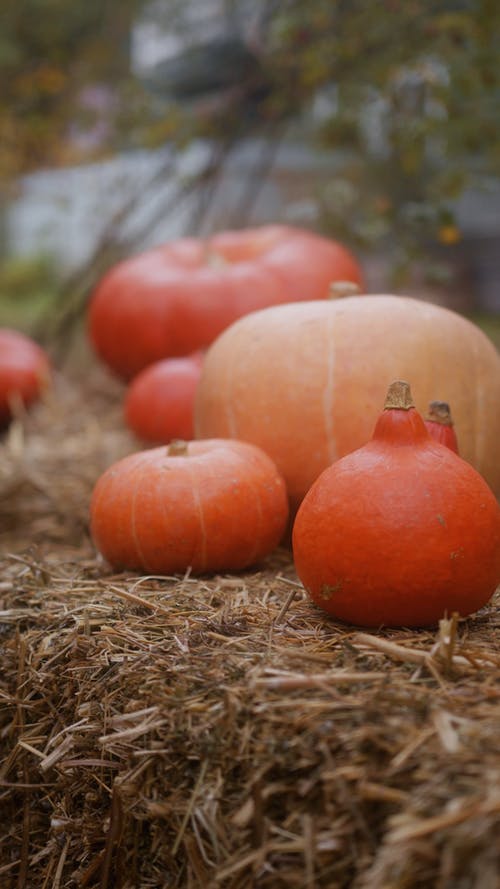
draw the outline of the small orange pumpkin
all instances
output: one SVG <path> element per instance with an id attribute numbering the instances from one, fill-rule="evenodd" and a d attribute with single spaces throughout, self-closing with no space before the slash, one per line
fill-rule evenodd
<path id="1" fill-rule="evenodd" d="M 285 225 L 269 225 L 260 227 L 219 233 L 207 239 L 183 238 L 128 258 L 111 268 L 98 284 L 90 301 L 88 317 L 90 340 L 101 359 L 122 378 L 129 379 L 149 364 L 164 358 L 186 355 L 206 347 L 236 318 L 265 306 L 294 301 L 327 298 L 332 281 L 347 280 L 362 286 L 362 273 L 358 263 L 346 248 L 334 241 L 305 230 Z"/>
<path id="2" fill-rule="evenodd" d="M 408 384 L 400 381 L 390 386 L 384 410 L 377 421 L 371 441 L 326 469 L 307 493 L 297 513 L 292 534 L 293 553 L 297 573 L 313 601 L 332 616 L 361 626 L 423 626 L 436 623 L 447 612 L 466 616 L 486 604 L 500 581 L 500 506 L 484 480 L 467 462 L 431 437 L 413 403 Z"/>
<path id="3" fill-rule="evenodd" d="M 184 572 L 189 568 L 195 573 L 240 570 L 262 559 L 279 544 L 287 525 L 288 509 L 285 484 L 269 457 L 256 447 L 242 442 L 212 440 L 199 442 L 172 442 L 168 448 L 161 447 L 129 455 L 108 468 L 95 485 L 90 504 L 90 529 L 96 547 L 114 568 L 165 574 Z"/>
<path id="4" fill-rule="evenodd" d="M 129 385 L 124 399 L 124 412 L 125 422 L 138 438 L 150 443 L 167 443 L 174 439 L 183 439 L 188 440 L 194 437 L 194 425 L 193 416 L 195 392 L 201 373 L 203 354 L 199 352 L 190 356 L 167 359 L 153 363 L 138 374 Z"/>
<path id="5" fill-rule="evenodd" d="M 37 400 L 49 382 L 51 373 L 50 362 L 44 350 L 29 337 L 15 330 L 7 328 L 0 328 L 0 428 L 6 426 L 12 418 L 13 407 L 17 401 L 27 407 Z"/>

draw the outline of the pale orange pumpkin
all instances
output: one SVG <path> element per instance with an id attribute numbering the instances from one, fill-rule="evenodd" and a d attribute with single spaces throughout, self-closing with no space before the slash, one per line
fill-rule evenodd
<path id="1" fill-rule="evenodd" d="M 326 301 L 314 301 L 267 308 L 236 321 L 213 343 L 206 355 L 195 404 L 195 432 L 198 437 L 234 437 L 258 444 L 272 457 L 286 481 L 292 506 L 296 508 L 316 478 L 329 464 L 368 442 L 390 381 L 397 379 L 409 380 L 418 411 L 424 412 L 437 393 L 453 404 L 454 422 L 462 456 L 482 474 L 496 494 L 500 495 L 500 356 L 492 342 L 476 325 L 451 310 L 406 296 L 371 295 Z"/>

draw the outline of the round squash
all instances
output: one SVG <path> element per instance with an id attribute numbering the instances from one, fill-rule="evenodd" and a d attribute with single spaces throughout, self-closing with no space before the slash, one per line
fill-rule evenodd
<path id="1" fill-rule="evenodd" d="M 500 496 L 500 462 L 498 450 L 500 435 L 500 356 L 491 341 L 477 326 L 451 310 L 409 297 L 385 295 L 371 295 L 324 301 L 315 301 L 268 308 L 238 320 L 216 340 L 206 354 L 195 403 L 195 432 L 197 437 L 234 437 L 257 444 L 269 454 L 286 480 L 292 507 L 296 508 L 318 475 L 334 461 L 368 442 L 388 385 L 394 379 L 409 380 L 417 408 L 424 413 L 430 400 L 444 400 L 453 405 L 454 423 L 461 453 L 485 478 L 496 494 Z"/>
<path id="2" fill-rule="evenodd" d="M 300 505 L 293 527 L 292 541 L 296 571 L 313 601 L 333 617 L 354 624 L 373 627 L 383 625 L 416 627 L 434 624 L 457 611 L 463 618 L 486 604 L 500 582 L 500 506 L 482 476 L 448 447 L 433 439 L 413 404 L 408 384 L 400 380 L 390 386 L 385 408 L 377 421 L 373 435 L 367 444 L 329 466 L 314 483 Z"/>
<path id="3" fill-rule="evenodd" d="M 152 444 L 168 443 L 173 439 L 190 439 L 194 438 L 193 417 L 195 392 L 201 373 L 203 353 L 197 352 L 190 356 L 167 359 L 153 363 L 138 374 L 129 385 L 124 399 L 124 415 L 126 423 L 139 439 Z"/>
<path id="4" fill-rule="evenodd" d="M 42 348 L 29 337 L 15 330 L 7 328 L 0 328 L 0 428 L 7 426 L 12 418 L 13 410 L 17 402 L 27 407 L 37 400 L 50 380 L 50 363 L 48 357 Z"/>
<path id="5" fill-rule="evenodd" d="M 169 445 L 129 455 L 108 468 L 96 483 L 90 503 L 90 529 L 96 547 L 114 568 L 165 574 L 184 573 L 188 568 L 194 573 L 239 570 L 259 561 L 279 544 L 287 525 L 288 505 L 285 484 L 269 457 L 257 447 L 243 442 L 211 440 L 207 441 L 173 442 Z"/>
<path id="6" fill-rule="evenodd" d="M 342 245 L 319 235 L 289 226 L 271 225 L 237 231 L 222 232 L 204 240 L 191 238 L 180 239 L 128 258 L 111 268 L 98 284 L 91 298 L 88 314 L 88 326 L 90 339 L 98 355 L 121 378 L 130 379 L 147 365 L 164 358 L 186 355 L 206 347 L 234 320 L 251 311 L 270 305 L 294 301 L 327 298 L 331 282 L 346 280 L 362 286 L 362 272 L 354 258 Z"/>

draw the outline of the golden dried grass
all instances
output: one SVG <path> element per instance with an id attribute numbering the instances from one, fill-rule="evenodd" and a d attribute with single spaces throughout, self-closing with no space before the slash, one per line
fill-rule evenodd
<path id="1" fill-rule="evenodd" d="M 289 551 L 284 547 L 251 571 L 200 578 L 112 574 L 95 552 L 87 531 L 88 500 L 94 481 L 108 463 L 137 446 L 121 427 L 120 386 L 95 369 L 89 379 L 67 377 L 30 416 L 21 416 L 0 445 L 0 636 L 3 668 L 0 679 L 0 886 L 63 889 L 71 887 L 277 889 L 353 888 L 358 889 L 495 889 L 500 883 L 500 771 L 500 665 L 498 599 L 467 621 L 443 621 L 438 631 L 385 631 L 369 633 L 335 623 L 316 611 L 297 582 Z"/>

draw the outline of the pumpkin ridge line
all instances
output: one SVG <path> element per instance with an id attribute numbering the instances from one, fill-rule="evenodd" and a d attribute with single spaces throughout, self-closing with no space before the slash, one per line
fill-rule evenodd
<path id="1" fill-rule="evenodd" d="M 474 400 L 471 418 L 473 433 L 472 437 L 474 449 L 474 460 L 483 462 L 485 454 L 485 446 L 486 438 L 480 434 L 481 425 L 478 421 L 478 417 L 483 414 L 483 386 L 479 385 L 478 354 L 478 342 L 474 342 L 473 347 L 473 370 L 470 376 L 474 375 L 472 380 L 473 391 L 477 392 L 477 396 Z"/>
<path id="2" fill-rule="evenodd" d="M 236 353 L 233 352 L 229 361 L 226 375 L 227 383 L 224 387 L 223 391 L 228 396 L 224 398 L 225 416 L 226 418 L 227 434 L 229 438 L 238 438 L 237 429 L 237 424 L 235 418 L 235 412 L 233 408 L 233 400 L 232 393 L 234 376 L 233 369 Z"/>
<path id="3" fill-rule="evenodd" d="M 137 497 L 140 486 L 142 482 L 142 477 L 140 472 L 142 461 L 140 461 L 136 467 L 137 478 L 132 495 L 132 499 L 130 523 L 132 537 L 139 561 L 143 564 L 145 562 L 143 550 L 140 544 L 136 526 L 136 513 Z"/>
<path id="4" fill-rule="evenodd" d="M 258 517 L 258 528 L 254 527 L 253 538 L 254 545 L 248 557 L 251 564 L 255 560 L 259 547 L 258 545 L 260 538 L 263 525 L 262 490 L 260 485 L 256 487 L 253 483 L 249 486 L 254 496 L 257 506 L 256 516 Z"/>
<path id="5" fill-rule="evenodd" d="M 199 524 L 201 535 L 201 544 L 200 548 L 201 556 L 200 563 L 198 569 L 200 571 L 204 571 L 207 563 L 207 534 L 205 518 L 202 499 L 199 493 L 198 480 L 196 476 L 192 471 L 188 459 L 186 462 L 186 470 L 190 479 L 190 485 L 193 497 L 194 505 L 198 512 L 199 518 Z M 212 477 L 215 475 L 212 470 Z"/>
<path id="6" fill-rule="evenodd" d="M 323 413 L 326 437 L 327 452 L 330 463 L 332 463 L 336 460 L 338 455 L 335 443 L 333 413 L 335 378 L 334 329 L 334 320 L 332 316 L 328 321 L 326 332 L 327 346 L 326 375 L 326 381 L 322 399 L 323 405 Z"/>

